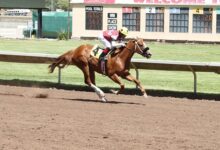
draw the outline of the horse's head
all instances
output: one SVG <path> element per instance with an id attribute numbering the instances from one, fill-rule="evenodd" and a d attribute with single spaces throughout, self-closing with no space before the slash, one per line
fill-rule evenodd
<path id="1" fill-rule="evenodd" d="M 136 38 L 138 39 L 131 40 L 129 41 L 127 46 L 129 46 L 131 43 L 132 48 L 128 48 L 131 49 L 134 51 L 134 52 L 139 54 L 147 58 L 149 58 L 153 55 L 150 53 L 149 47 L 147 47 L 142 38 Z"/>

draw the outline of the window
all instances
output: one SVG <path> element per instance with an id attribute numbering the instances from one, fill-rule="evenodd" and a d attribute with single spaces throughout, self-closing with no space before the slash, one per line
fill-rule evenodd
<path id="1" fill-rule="evenodd" d="M 218 13 L 217 18 L 217 24 L 216 27 L 217 25 L 216 32 L 219 33 L 220 33 L 220 15 Z"/>
<path id="2" fill-rule="evenodd" d="M 170 32 L 181 32 L 183 33 L 188 32 L 189 16 L 189 8 L 170 8 L 170 26 L 169 28 Z"/>
<path id="3" fill-rule="evenodd" d="M 99 6 L 87 6 L 85 7 L 86 13 L 86 30 L 102 30 L 103 26 L 103 7 Z"/>
<path id="4" fill-rule="evenodd" d="M 129 7 L 127 8 L 123 7 L 123 20 L 122 24 L 123 26 L 128 28 L 129 31 L 140 31 L 140 8 L 136 7 Z"/>
<path id="5" fill-rule="evenodd" d="M 212 9 L 210 8 L 204 8 L 203 10 L 203 14 L 193 14 L 193 32 L 196 33 L 212 33 Z"/>
<path id="6" fill-rule="evenodd" d="M 149 7 L 147 8 L 146 9 L 146 26 L 145 31 L 152 32 L 163 32 L 164 30 L 164 8 L 160 7 Z"/>

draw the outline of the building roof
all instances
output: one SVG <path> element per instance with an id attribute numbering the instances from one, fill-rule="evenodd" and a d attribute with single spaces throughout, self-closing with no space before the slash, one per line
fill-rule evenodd
<path id="1" fill-rule="evenodd" d="M 0 0 L 0 8 L 14 8 L 27 9 L 31 9 L 46 8 L 45 5 L 45 0 L 18 0 L 20 1 L 16 0 Z"/>

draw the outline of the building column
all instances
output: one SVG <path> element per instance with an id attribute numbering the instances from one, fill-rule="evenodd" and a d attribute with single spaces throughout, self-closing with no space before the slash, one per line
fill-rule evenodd
<path id="1" fill-rule="evenodd" d="M 213 8 L 212 19 L 212 34 L 216 34 L 217 31 L 216 30 L 217 16 L 216 8 Z"/>
<path id="2" fill-rule="evenodd" d="M 140 19 L 140 33 L 143 33 L 147 31 L 145 31 L 146 21 L 146 7 L 141 7 L 141 9 L 140 16 L 141 14 Z"/>
<path id="3" fill-rule="evenodd" d="M 37 33 L 39 39 L 40 38 L 42 37 L 42 9 L 38 9 L 38 35 Z"/>
<path id="4" fill-rule="evenodd" d="M 164 12 L 164 34 L 168 34 L 169 32 L 169 22 L 170 18 L 169 13 L 169 7 L 165 7 Z"/>
<path id="5" fill-rule="evenodd" d="M 189 18 L 188 29 L 188 33 L 191 34 L 193 33 L 193 8 L 191 7 L 189 7 Z"/>

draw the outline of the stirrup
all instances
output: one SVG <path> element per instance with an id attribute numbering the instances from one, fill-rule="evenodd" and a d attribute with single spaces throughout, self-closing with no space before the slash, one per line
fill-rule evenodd
<path id="1" fill-rule="evenodd" d="M 105 60 L 102 59 L 100 63 L 101 63 L 101 70 L 104 75 L 106 74 L 106 73 L 105 69 L 106 71 L 105 64 Z"/>

